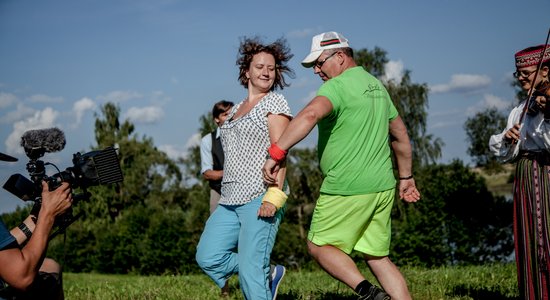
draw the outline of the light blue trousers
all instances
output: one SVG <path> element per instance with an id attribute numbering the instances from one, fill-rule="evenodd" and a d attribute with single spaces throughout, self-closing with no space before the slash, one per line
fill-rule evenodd
<path id="1" fill-rule="evenodd" d="M 202 269 L 221 289 L 232 274 L 239 274 L 240 285 L 245 299 L 256 300 L 272 300 L 269 284 L 270 272 L 270 257 L 274 244 L 279 226 L 284 214 L 284 207 L 278 210 L 274 217 L 268 218 L 260 218 L 257 214 L 263 195 L 246 204 L 234 206 L 220 205 L 209 218 L 206 224 L 197 247 L 196 260 Z"/>

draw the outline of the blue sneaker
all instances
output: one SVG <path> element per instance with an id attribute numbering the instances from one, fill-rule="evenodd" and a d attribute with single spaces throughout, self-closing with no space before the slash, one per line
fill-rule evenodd
<path id="1" fill-rule="evenodd" d="M 284 266 L 280 265 L 275 265 L 277 266 L 272 267 L 271 276 L 271 286 L 272 300 L 276 300 L 277 292 L 278 292 L 278 288 L 285 274 L 286 270 Z"/>

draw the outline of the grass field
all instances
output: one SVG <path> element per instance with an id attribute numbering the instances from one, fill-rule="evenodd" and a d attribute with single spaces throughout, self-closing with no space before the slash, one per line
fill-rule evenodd
<path id="1" fill-rule="evenodd" d="M 219 295 L 219 290 L 205 275 L 167 276 L 104 275 L 98 274 L 79 274 L 69 273 L 64 275 L 65 299 L 70 300 L 93 299 L 182 299 L 187 300 L 222 299 Z M 515 265 L 511 264 L 501 265 L 494 265 L 459 267 L 448 267 L 432 269 L 406 268 L 401 269 L 407 280 L 413 299 L 425 300 L 456 299 L 480 299 L 518 300 Z M 351 290 L 321 271 L 306 272 L 293 270 L 288 270 L 279 289 L 278 300 L 302 299 L 306 300 L 351 299 L 357 298 Z M 238 286 L 238 280 L 235 275 L 230 281 L 231 296 L 223 299 L 243 299 Z M 372 276 L 369 280 L 374 281 Z"/>

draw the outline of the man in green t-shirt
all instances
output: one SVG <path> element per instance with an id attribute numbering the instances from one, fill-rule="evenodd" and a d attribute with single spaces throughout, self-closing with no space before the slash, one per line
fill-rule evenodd
<path id="1" fill-rule="evenodd" d="M 274 183 L 279 165 L 284 161 L 288 149 L 306 137 L 313 128 L 318 125 L 318 150 L 323 182 L 312 219 L 307 243 L 309 251 L 324 270 L 356 291 L 364 299 L 411 299 L 404 277 L 388 257 L 391 234 L 391 211 L 395 194 L 396 181 L 394 177 L 391 155 L 392 148 L 396 158 L 399 177 L 398 191 L 400 198 L 408 202 L 416 202 L 421 198 L 412 175 L 412 151 L 406 128 L 382 83 L 355 63 L 352 50 L 347 39 L 337 32 L 326 32 L 313 37 L 311 52 L 301 63 L 306 67 L 312 67 L 324 82 L 314 99 L 293 119 L 278 141 L 269 148 L 270 157 L 263 167 L 264 181 Z M 367 264 L 386 292 L 369 283 L 361 273 L 350 256 L 352 250 L 364 253 Z"/>

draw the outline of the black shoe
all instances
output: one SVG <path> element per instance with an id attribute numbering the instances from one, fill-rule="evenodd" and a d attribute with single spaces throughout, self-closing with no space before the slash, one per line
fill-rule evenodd
<path id="1" fill-rule="evenodd" d="M 225 284 L 221 289 L 221 297 L 229 297 L 229 285 L 227 280 Z"/>
<path id="2" fill-rule="evenodd" d="M 380 288 L 376 286 L 372 285 L 369 289 L 368 293 L 359 297 L 358 300 L 391 300 L 391 297 L 387 294 Z"/>

